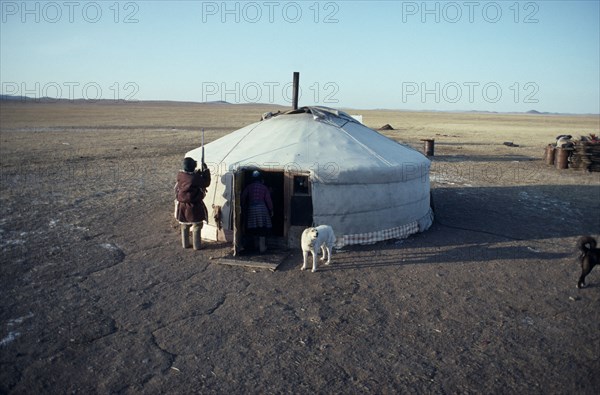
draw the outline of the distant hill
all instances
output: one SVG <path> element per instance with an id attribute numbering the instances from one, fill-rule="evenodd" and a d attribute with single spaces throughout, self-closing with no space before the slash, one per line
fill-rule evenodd
<path id="1" fill-rule="evenodd" d="M 0 101 L 21 101 L 32 100 L 24 96 L 19 96 L 7 95 L 1 94 L 0 97 Z"/>
<path id="2" fill-rule="evenodd" d="M 124 100 L 104 99 L 92 100 L 80 98 L 81 99 L 67 99 L 47 97 L 37 98 L 25 96 L 0 94 L 0 102 L 18 102 L 41 103 L 65 103 L 84 104 L 88 103 L 95 104 L 104 104 L 108 105 L 117 103 L 142 104 L 146 103 L 163 104 L 172 106 L 183 105 L 211 105 L 224 106 L 228 105 L 233 106 L 253 106 L 291 109 L 291 106 L 287 106 L 273 103 L 233 103 L 221 100 L 215 101 L 200 102 L 190 101 L 156 100 Z M 388 108 L 377 108 L 373 109 L 365 108 L 360 109 L 347 107 L 337 107 L 340 109 L 348 112 L 357 111 L 382 111 L 405 112 L 459 113 L 488 114 L 517 114 L 540 115 L 599 115 L 594 113 L 588 114 L 549 112 L 543 112 L 533 109 L 526 112 L 505 112 L 474 110 L 412 110 Z"/>
<path id="3" fill-rule="evenodd" d="M 206 105 L 211 105 L 254 106 L 266 106 L 287 108 L 289 106 L 283 106 L 278 104 L 266 103 L 232 103 L 225 101 L 210 101 L 204 102 L 182 101 L 160 100 L 125 100 L 103 99 L 93 100 L 80 98 L 78 99 L 68 99 L 47 97 L 37 98 L 25 96 L 20 96 L 0 94 L 0 101 L 21 102 L 50 103 L 87 103 L 102 104 L 125 103 L 137 104 L 150 103 L 158 104 L 181 105 L 195 105 L 199 104 Z"/>
<path id="4" fill-rule="evenodd" d="M 92 102 L 115 101 L 113 100 L 95 100 L 77 99 L 71 100 L 73 99 L 61 99 L 49 97 L 44 97 L 38 98 L 26 96 L 20 96 L 0 94 L 0 101 L 25 102 L 49 103 L 64 102 Z"/>
<path id="5" fill-rule="evenodd" d="M 526 112 L 526 114 L 539 115 L 559 115 L 563 113 L 549 112 L 542 112 L 535 110 L 530 110 Z"/>
<path id="6" fill-rule="evenodd" d="M 233 104 L 226 101 L 210 101 L 206 102 L 203 102 L 203 104 L 209 104 L 222 105 L 226 105 Z"/>

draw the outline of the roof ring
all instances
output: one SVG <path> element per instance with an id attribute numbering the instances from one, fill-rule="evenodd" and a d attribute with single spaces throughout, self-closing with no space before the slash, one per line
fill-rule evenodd
<path id="1" fill-rule="evenodd" d="M 295 110 L 290 110 L 284 113 L 285 114 L 294 114 L 307 113 L 311 113 L 311 111 L 310 107 L 304 106 L 305 107 L 301 107 Z"/>

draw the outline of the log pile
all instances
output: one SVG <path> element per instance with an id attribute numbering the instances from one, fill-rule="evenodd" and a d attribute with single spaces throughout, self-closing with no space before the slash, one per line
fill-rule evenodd
<path id="1" fill-rule="evenodd" d="M 586 170 L 592 172 L 600 172 L 600 140 L 594 135 L 590 135 L 590 138 L 583 138 L 576 142 L 573 147 L 574 149 L 570 159 L 570 167 L 575 169 Z"/>

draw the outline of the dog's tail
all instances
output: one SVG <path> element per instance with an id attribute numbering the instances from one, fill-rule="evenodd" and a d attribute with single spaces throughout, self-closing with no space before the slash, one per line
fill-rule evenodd
<path id="1" fill-rule="evenodd" d="M 596 240 L 593 237 L 589 236 L 583 236 L 578 240 L 577 244 L 578 248 L 581 252 L 582 257 L 591 250 L 596 248 L 597 244 Z"/>

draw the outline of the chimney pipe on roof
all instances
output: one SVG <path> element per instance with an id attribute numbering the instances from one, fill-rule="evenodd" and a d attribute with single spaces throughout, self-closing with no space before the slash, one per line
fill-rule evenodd
<path id="1" fill-rule="evenodd" d="M 294 72 L 293 75 L 293 99 L 292 104 L 293 110 L 297 110 L 298 108 L 299 85 L 299 72 Z"/>

